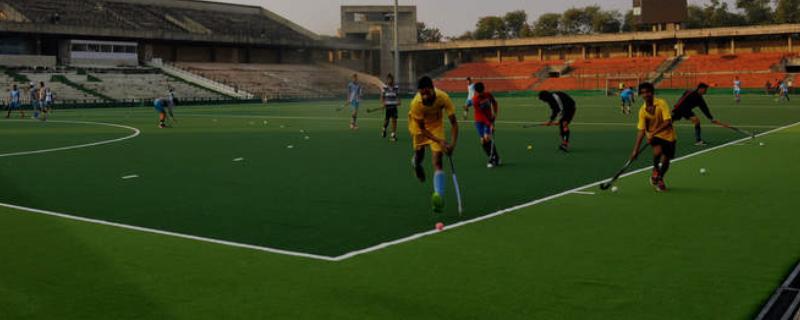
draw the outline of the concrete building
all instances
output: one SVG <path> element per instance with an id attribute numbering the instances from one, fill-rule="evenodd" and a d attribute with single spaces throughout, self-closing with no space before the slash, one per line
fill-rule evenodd
<path id="1" fill-rule="evenodd" d="M 370 73 L 383 76 L 394 71 L 394 55 L 393 50 L 394 36 L 394 6 L 341 6 L 341 28 L 338 32 L 342 38 L 352 40 L 369 42 L 374 49 L 365 54 Z M 400 6 L 398 10 L 398 25 L 399 33 L 398 41 L 401 46 L 417 44 L 417 11 L 415 6 Z M 408 79 L 413 79 L 415 75 L 414 69 L 408 66 L 413 66 L 413 61 L 408 61 L 414 56 L 406 56 L 404 61 L 400 63 L 407 67 L 402 69 L 400 78 L 403 83 L 409 83 Z"/>

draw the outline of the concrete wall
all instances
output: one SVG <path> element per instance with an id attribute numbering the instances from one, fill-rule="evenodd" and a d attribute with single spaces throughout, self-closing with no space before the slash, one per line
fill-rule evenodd
<path id="1" fill-rule="evenodd" d="M 17 67 L 28 67 L 32 66 L 41 67 L 52 67 L 56 66 L 56 56 L 46 56 L 24 55 L 0 55 L 0 65 L 4 66 Z"/>

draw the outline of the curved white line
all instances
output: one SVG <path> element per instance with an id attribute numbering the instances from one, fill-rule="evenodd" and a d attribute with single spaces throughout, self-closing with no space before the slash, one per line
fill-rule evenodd
<path id="1" fill-rule="evenodd" d="M 108 144 L 119 142 L 135 138 L 142 133 L 139 129 L 133 127 L 117 124 L 82 121 L 48 121 L 54 123 L 79 124 L 95 125 L 118 128 L 129 130 L 134 132 L 130 135 L 119 138 L 84 144 L 62 147 L 47 149 L 28 151 L 0 154 L 0 158 L 38 154 L 61 151 L 71 150 L 91 147 Z M 24 120 L 9 120 L 7 121 L 19 122 L 26 121 Z"/>

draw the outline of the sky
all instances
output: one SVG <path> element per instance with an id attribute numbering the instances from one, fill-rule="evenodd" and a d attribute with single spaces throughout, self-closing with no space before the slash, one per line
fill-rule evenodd
<path id="1" fill-rule="evenodd" d="M 418 20 L 432 26 L 439 28 L 445 36 L 456 36 L 473 29 L 479 17 L 494 15 L 502 15 L 507 12 L 520 9 L 526 10 L 531 20 L 544 13 L 561 12 L 571 7 L 579 7 L 597 4 L 606 9 L 618 9 L 622 11 L 630 9 L 632 5 L 632 0 L 563 0 L 559 1 L 549 0 L 497 0 L 493 1 L 479 0 L 400 0 L 400 5 L 416 5 L 418 12 Z M 335 35 L 340 24 L 339 7 L 343 5 L 391 5 L 393 0 L 214 0 L 221 2 L 236 3 L 261 6 L 295 22 L 300 25 L 316 33 L 324 35 Z M 690 3 L 703 4 L 707 0 L 690 0 Z M 734 0 L 727 0 L 730 4 Z"/>

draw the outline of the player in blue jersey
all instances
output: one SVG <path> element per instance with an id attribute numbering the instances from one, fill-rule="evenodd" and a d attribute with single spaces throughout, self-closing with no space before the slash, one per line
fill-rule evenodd
<path id="1" fill-rule="evenodd" d="M 469 116 L 469 111 L 470 107 L 473 107 L 473 100 L 476 94 L 475 89 L 475 85 L 472 80 L 471 77 L 467 77 L 467 98 L 464 107 L 464 114 L 463 116 L 464 120 L 467 120 Z"/>
<path id="2" fill-rule="evenodd" d="M 734 85 L 734 90 L 735 100 L 737 104 L 741 102 L 742 83 L 739 77 L 737 76 L 736 76 L 733 83 Z"/>
<path id="3" fill-rule="evenodd" d="M 631 112 L 631 108 L 634 102 L 634 91 L 632 87 L 628 87 L 628 88 L 623 89 L 620 94 L 621 102 L 621 112 L 624 114 L 630 114 Z"/>
<path id="4" fill-rule="evenodd" d="M 361 84 L 358 80 L 358 75 L 353 73 L 353 79 L 347 86 L 347 102 L 350 105 L 352 113 L 352 119 L 350 125 L 350 129 L 354 130 L 358 130 L 357 120 L 360 104 L 363 94 L 363 88 Z"/>
<path id="5" fill-rule="evenodd" d="M 25 114 L 22 108 L 21 103 L 21 94 L 16 84 L 14 84 L 9 94 L 9 100 L 8 109 L 7 113 L 6 118 L 10 118 L 11 112 L 14 110 L 20 110 L 21 118 L 25 118 Z"/>

